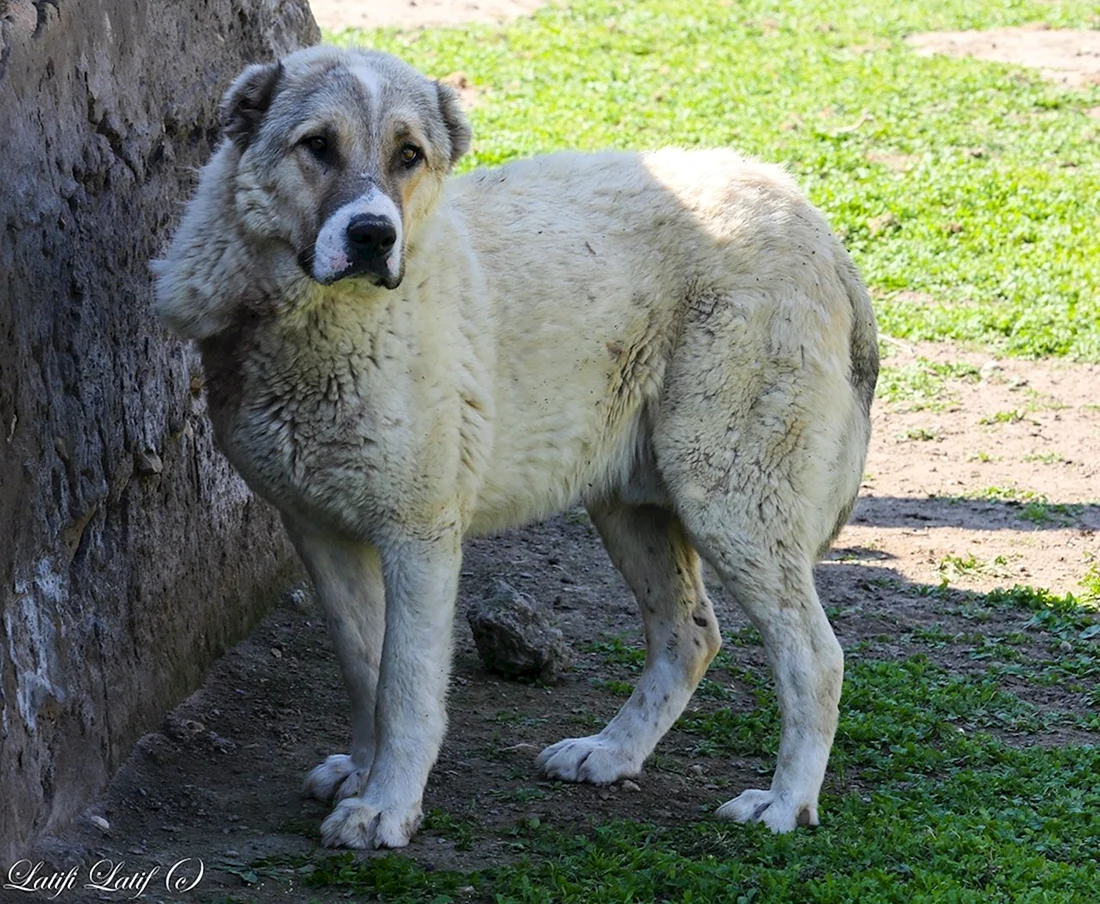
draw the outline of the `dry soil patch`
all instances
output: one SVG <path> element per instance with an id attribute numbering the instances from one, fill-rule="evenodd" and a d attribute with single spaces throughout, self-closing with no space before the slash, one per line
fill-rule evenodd
<path id="1" fill-rule="evenodd" d="M 1037 68 L 1046 77 L 1070 85 L 1087 85 L 1100 83 L 1100 31 L 1049 29 L 1041 26 L 1006 28 L 983 31 L 935 32 L 912 35 L 906 40 L 920 53 L 926 55 L 940 54 L 957 57 L 966 56 L 984 60 L 1022 65 Z"/>
<path id="2" fill-rule="evenodd" d="M 890 344 L 883 365 L 901 376 L 896 400 L 877 402 L 865 484 L 854 519 L 840 538 L 838 555 L 857 562 L 861 553 L 845 554 L 842 549 L 869 550 L 909 581 L 933 585 L 944 579 L 969 589 L 983 591 L 1020 582 L 1062 593 L 1081 593 L 1080 581 L 1100 553 L 1100 464 L 1094 451 L 1100 446 L 1100 367 L 1053 362 L 1000 361 L 946 344 Z M 935 394 L 906 391 L 907 383 L 938 365 L 955 367 L 961 375 L 937 381 Z"/>

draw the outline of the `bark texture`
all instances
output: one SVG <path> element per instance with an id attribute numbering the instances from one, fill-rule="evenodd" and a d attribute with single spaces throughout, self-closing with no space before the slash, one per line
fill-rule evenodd
<path id="1" fill-rule="evenodd" d="M 38 836 L 68 820 L 106 781 L 139 736 L 200 681 L 207 664 L 254 623 L 291 560 L 272 511 L 254 500 L 215 450 L 204 412 L 200 370 L 191 350 L 169 340 L 151 316 L 149 260 L 162 248 L 194 183 L 194 173 L 217 143 L 216 106 L 224 89 L 245 63 L 272 59 L 319 37 L 306 0 L 0 0 L 0 866 L 5 867 Z"/>

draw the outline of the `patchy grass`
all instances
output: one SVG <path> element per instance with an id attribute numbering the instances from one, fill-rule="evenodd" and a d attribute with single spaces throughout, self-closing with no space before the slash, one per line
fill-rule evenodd
<path id="1" fill-rule="evenodd" d="M 1006 590 L 1004 589 L 995 590 L 986 595 L 985 602 L 992 606 L 1021 608 L 1055 620 L 1060 629 L 1066 626 L 1077 627 L 1100 609 L 1100 602 L 1091 591 L 1080 599 L 1070 594 L 1059 596 L 1041 588 L 1035 588 L 1024 585 L 1018 585 Z M 1091 586 L 1092 578 L 1086 576 L 1086 580 Z"/>
<path id="2" fill-rule="evenodd" d="M 421 831 L 428 835 L 432 835 L 453 842 L 458 850 L 468 850 L 480 833 L 478 824 L 468 819 L 460 819 L 436 809 L 428 812 L 421 827 Z M 535 791 L 539 789 L 527 789 Z"/>
<path id="3" fill-rule="evenodd" d="M 1047 751 L 1056 780 L 1049 784 L 1036 774 L 1037 761 L 1012 753 L 998 760 L 987 776 L 960 770 L 945 782 L 913 782 L 835 801 L 846 829 L 773 837 L 765 828 L 730 829 L 711 823 L 668 829 L 628 822 L 611 823 L 582 834 L 565 834 L 543 824 L 519 823 L 510 835 L 515 849 L 525 855 L 519 863 L 470 874 L 426 871 L 397 855 L 361 861 L 344 854 L 318 864 L 286 861 L 283 869 L 306 871 L 306 884 L 330 886 L 392 904 L 451 902 L 474 897 L 500 904 L 604 904 L 653 901 L 702 902 L 904 902 L 1091 901 L 1099 873 L 1088 842 L 1089 807 L 1100 803 L 1086 788 L 1088 771 L 1100 767 L 1100 751 L 1077 748 L 1067 751 Z M 987 789 L 1004 792 L 1009 786 L 1025 796 L 988 811 L 981 802 Z M 1068 813 L 1044 796 L 1058 787 L 1074 802 Z M 919 821 L 930 800 L 939 811 L 934 826 Z M 994 857 L 1010 852 L 1002 867 Z"/>
<path id="4" fill-rule="evenodd" d="M 929 442 L 937 440 L 938 435 L 935 431 L 924 428 L 912 428 L 900 433 L 894 435 L 899 442 Z"/>
<path id="5" fill-rule="evenodd" d="M 890 366 L 888 362 L 881 368 L 876 394 L 879 399 L 900 410 L 915 411 L 943 411 L 957 406 L 959 400 L 950 393 L 950 381 L 978 382 L 980 376 L 978 368 L 967 364 L 944 362 L 935 362 L 922 357 L 911 363 L 900 367 Z"/>
<path id="6" fill-rule="evenodd" d="M 817 830 L 776 837 L 760 826 L 732 826 L 709 819 L 670 827 L 635 820 L 565 828 L 532 816 L 505 828 L 485 829 L 474 815 L 458 819 L 434 810 L 422 830 L 463 848 L 489 842 L 509 854 L 497 865 L 467 872 L 429 869 L 397 853 L 370 858 L 326 853 L 240 864 L 241 881 L 303 886 L 320 894 L 399 904 L 489 901 L 499 904 L 670 902 L 917 902 L 1093 902 L 1100 883 L 1100 706 L 1100 600 L 1100 578 L 1093 569 L 1081 599 L 1021 585 L 980 594 L 932 587 L 946 620 L 893 637 L 913 653 L 902 659 L 888 657 L 876 640 L 864 640 L 849 650 L 841 718 L 822 802 L 825 823 Z M 723 649 L 708 675 L 709 684 L 746 688 L 757 706 L 729 709 L 708 692 L 696 698 L 698 708 L 682 717 L 676 730 L 693 741 L 692 760 L 774 756 L 778 741 L 778 713 L 767 675 L 740 665 L 740 652 Z M 608 668 L 637 673 L 645 654 L 630 641 L 608 636 L 586 650 Z M 759 646 L 759 635 L 737 631 L 735 646 Z M 543 788 L 516 791 L 532 802 L 545 798 Z M 1064 706 L 1033 694 L 1043 689 L 1059 694 Z M 1071 734 L 1073 742 L 1047 743 L 1059 732 Z"/>
<path id="7" fill-rule="evenodd" d="M 979 420 L 979 424 L 986 426 L 1008 423 L 1017 423 L 1025 419 L 1025 413 L 1017 409 L 1012 410 L 996 412 L 990 415 L 984 416 Z"/>
<path id="8" fill-rule="evenodd" d="M 1023 0 L 934 0 L 928 3 L 748 0 L 735 3 L 698 3 L 691 0 L 594 0 L 543 9 L 534 19 L 507 26 L 400 33 L 347 32 L 335 40 L 390 49 L 437 76 L 463 70 L 476 90 L 474 149 L 466 168 L 564 148 L 726 146 L 788 165 L 841 232 L 876 293 L 884 331 L 916 339 L 962 339 L 1021 356 L 1061 355 L 1100 361 L 1100 239 L 1100 123 L 1086 112 L 1100 103 L 1100 86 L 1069 90 L 1022 68 L 980 61 L 917 56 L 902 41 L 910 32 L 1041 23 L 1088 28 L 1096 6 L 1087 0 L 1052 3 Z"/>
<path id="9" fill-rule="evenodd" d="M 1089 567 L 1080 583 L 1083 589 L 1082 597 L 1086 605 L 1100 606 L 1100 566 L 1094 562 Z"/>
<path id="10" fill-rule="evenodd" d="M 1017 518 L 1038 525 L 1071 525 L 1085 510 L 1085 505 L 1074 503 L 1053 503 L 1042 493 L 1013 486 L 992 486 L 970 493 L 963 498 L 1003 503 L 1015 510 Z"/>
<path id="11" fill-rule="evenodd" d="M 977 492 L 973 498 L 1002 502 L 1025 503 L 1035 502 L 1040 503 L 1046 503 L 1046 497 L 1042 494 L 1031 490 L 1021 489 L 1015 486 L 991 486 Z"/>
<path id="12" fill-rule="evenodd" d="M 947 555 L 942 558 L 938 565 L 938 570 L 941 575 L 948 579 L 978 575 L 991 575 L 999 577 L 1007 577 L 1007 572 L 1005 568 L 1009 562 L 1003 555 L 996 555 L 991 562 L 986 561 L 976 558 L 972 552 L 965 556 Z"/>
<path id="13" fill-rule="evenodd" d="M 1063 525 L 1070 524 L 1079 517 L 1085 506 L 1077 504 L 1055 503 L 1033 500 L 1025 503 L 1020 514 L 1020 518 L 1038 525 L 1049 524 L 1056 524 Z"/>
<path id="14" fill-rule="evenodd" d="M 1023 462 L 1037 462 L 1043 464 L 1061 464 L 1065 462 L 1065 458 L 1061 454 L 1053 452 L 1042 453 L 1034 452 L 1023 456 Z"/>

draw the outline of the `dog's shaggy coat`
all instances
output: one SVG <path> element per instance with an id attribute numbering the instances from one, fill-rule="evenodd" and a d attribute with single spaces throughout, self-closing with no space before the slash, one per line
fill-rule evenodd
<path id="1" fill-rule="evenodd" d="M 307 791 L 339 802 L 321 828 L 326 844 L 403 847 L 419 824 L 424 785 L 443 741 L 453 616 L 463 537 L 526 523 L 582 501 L 640 605 L 649 650 L 636 691 L 599 735 L 554 743 L 537 757 L 543 771 L 564 780 L 607 783 L 635 774 L 681 712 L 721 644 L 719 630 L 699 572 L 702 554 L 761 632 L 775 681 L 783 721 L 777 767 L 769 790 L 749 790 L 718 808 L 719 817 L 765 823 L 777 832 L 818 821 L 818 796 L 837 721 L 844 658 L 814 590 L 813 565 L 847 519 L 861 479 L 878 364 L 875 325 L 867 293 L 846 253 L 823 219 L 780 170 L 723 151 L 559 154 L 447 179 L 471 136 L 452 92 L 385 54 L 317 48 L 242 73 L 223 103 L 226 139 L 201 175 L 199 188 L 158 270 L 156 312 L 177 335 L 198 340 L 206 370 L 210 411 L 221 448 L 255 491 L 278 507 L 325 608 L 352 705 L 351 754 L 331 756 L 306 778 Z"/>

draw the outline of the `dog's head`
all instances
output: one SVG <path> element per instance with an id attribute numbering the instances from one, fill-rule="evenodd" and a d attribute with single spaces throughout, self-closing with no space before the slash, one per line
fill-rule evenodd
<path id="1" fill-rule="evenodd" d="M 257 236 L 287 243 L 307 276 L 324 285 L 349 277 L 363 277 L 392 290 L 402 281 L 409 236 L 433 205 L 445 176 L 470 144 L 470 131 L 452 88 L 425 77 L 396 58 L 379 52 L 314 48 L 295 53 L 278 63 L 251 66 L 237 78 L 222 102 L 224 132 L 240 154 L 236 172 L 236 204 L 245 229 Z"/>
<path id="2" fill-rule="evenodd" d="M 318 47 L 297 52 L 276 63 L 251 66 L 237 78 L 221 104 L 225 141 L 202 171 L 197 190 L 163 259 L 152 263 L 157 277 L 155 309 L 165 325 L 182 338 L 205 339 L 229 327 L 242 310 L 270 311 L 293 306 L 309 287 L 357 276 L 392 290 L 401 283 L 411 235 L 433 208 L 445 177 L 470 144 L 470 130 L 451 88 L 428 79 L 394 57 L 382 53 Z"/>

